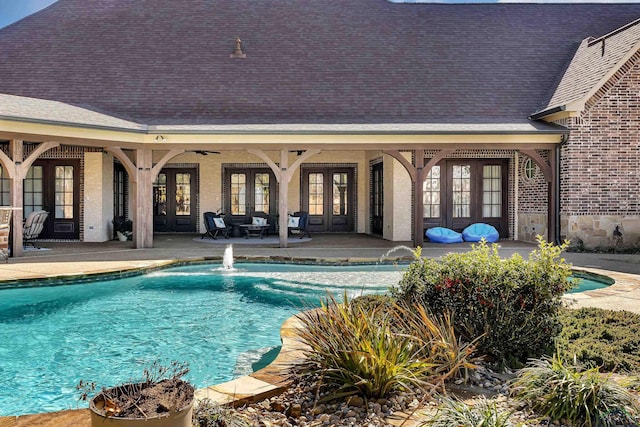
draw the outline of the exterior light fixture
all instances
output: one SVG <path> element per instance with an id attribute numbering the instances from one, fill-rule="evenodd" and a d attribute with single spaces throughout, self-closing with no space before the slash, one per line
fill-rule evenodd
<path id="1" fill-rule="evenodd" d="M 244 52 L 242 48 L 242 41 L 240 37 L 236 37 L 235 42 L 235 47 L 234 52 L 230 54 L 231 59 L 232 58 L 246 58 L 246 54 Z"/>
<path id="2" fill-rule="evenodd" d="M 157 135 L 155 139 L 156 143 L 162 143 L 166 142 L 166 138 L 165 137 L 161 135 Z"/>

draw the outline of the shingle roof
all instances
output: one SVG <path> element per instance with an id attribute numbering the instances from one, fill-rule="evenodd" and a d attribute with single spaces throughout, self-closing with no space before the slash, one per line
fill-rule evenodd
<path id="1" fill-rule="evenodd" d="M 46 124 L 53 124 L 147 133 L 186 134 L 235 134 L 239 133 L 274 134 L 294 133 L 299 134 L 456 134 L 512 134 L 564 133 L 566 129 L 550 123 L 533 121 L 517 123 L 486 123 L 482 124 L 466 123 L 423 123 L 315 124 L 310 123 L 300 124 L 283 123 L 275 124 L 227 124 L 149 125 L 132 122 L 98 112 L 56 101 L 38 99 L 4 94 L 0 94 L 0 119 Z"/>
<path id="2" fill-rule="evenodd" d="M 2 94 L 0 94 L 0 119 L 4 118 L 18 120 L 24 120 L 32 122 L 49 123 L 62 123 L 77 126 L 85 126 L 127 130 L 132 131 L 141 131 L 146 130 L 144 126 L 130 121 L 124 120 L 101 113 L 56 101 L 38 99 Z"/>
<path id="3" fill-rule="evenodd" d="M 521 123 L 547 101 L 578 45 L 587 36 L 604 34 L 640 17 L 640 4 L 396 4 L 381 0 L 118 0 L 95 2 L 83 0 L 60 0 L 48 8 L 0 31 L 0 93 L 53 100 L 104 112 L 128 120 L 148 124 L 222 124 L 335 123 Z M 242 40 L 247 59 L 230 59 L 238 35 Z"/>
<path id="4" fill-rule="evenodd" d="M 597 86 L 610 73 L 619 67 L 622 60 L 631 53 L 635 52 L 640 42 L 640 20 L 636 20 L 628 25 L 608 34 L 598 38 L 589 37 L 582 41 L 572 60 L 547 105 L 543 110 L 547 110 L 566 105 L 574 101 L 581 100 Z"/>

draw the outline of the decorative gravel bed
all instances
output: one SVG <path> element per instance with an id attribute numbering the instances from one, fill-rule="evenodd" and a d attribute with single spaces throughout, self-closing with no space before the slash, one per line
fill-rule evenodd
<path id="1" fill-rule="evenodd" d="M 322 398 L 326 396 L 318 391 L 317 383 L 307 383 L 295 382 L 286 392 L 260 402 L 229 410 L 229 414 L 242 419 L 250 426 L 301 426 L 328 426 L 347 427 L 364 426 L 368 427 L 389 426 L 403 426 L 407 427 L 423 425 L 435 413 L 438 401 L 427 397 L 421 390 L 401 393 L 387 399 L 379 399 L 366 402 L 361 397 L 353 397 L 342 402 L 323 403 Z M 529 427 L 569 427 L 564 424 L 555 424 L 544 419 L 539 419 L 522 405 L 508 397 L 508 383 L 514 376 L 514 372 L 497 373 L 481 365 L 478 370 L 472 373 L 466 382 L 459 380 L 447 386 L 447 395 L 473 404 L 474 399 L 483 397 L 494 400 L 501 411 L 512 413 L 510 420 L 513 426 L 519 425 Z M 239 425 L 231 423 L 226 425 Z"/>

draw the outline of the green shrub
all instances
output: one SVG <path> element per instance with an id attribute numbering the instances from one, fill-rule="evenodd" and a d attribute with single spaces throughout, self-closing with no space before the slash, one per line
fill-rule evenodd
<path id="1" fill-rule="evenodd" d="M 483 242 L 473 246 L 471 252 L 445 255 L 440 262 L 433 259 L 422 258 L 410 265 L 397 287 L 392 290 L 394 296 L 405 301 L 422 301 L 435 313 L 450 309 L 454 316 L 455 333 L 469 342 L 479 338 L 478 351 L 502 363 L 524 362 L 528 358 L 552 352 L 554 337 L 560 332 L 561 326 L 558 317 L 562 295 L 574 285 L 570 282 L 571 268 L 559 257 L 565 246 L 558 247 L 538 239 L 539 246 L 526 260 L 517 254 L 507 259 L 500 258 L 497 245 L 490 246 Z"/>
<path id="2" fill-rule="evenodd" d="M 450 335 L 453 328 L 447 323 L 447 319 L 437 320 L 431 319 L 424 308 L 403 309 L 397 306 L 354 303 L 345 296 L 343 304 L 338 303 L 331 295 L 320 309 L 304 312 L 299 317 L 304 326 L 299 335 L 304 343 L 309 346 L 306 361 L 298 368 L 302 377 L 319 375 L 330 391 L 329 399 L 358 394 L 367 398 L 375 398 L 387 396 L 397 391 L 418 387 L 432 386 L 454 376 L 460 369 L 472 367 L 468 360 L 472 352 L 470 347 L 460 343 Z M 422 325 L 419 332 L 404 329 L 417 324 Z M 450 346 L 443 341 L 451 338 Z"/>
<path id="3" fill-rule="evenodd" d="M 583 365 L 591 367 L 598 366 L 602 372 L 613 372 L 620 371 L 634 373 L 640 373 L 640 314 L 623 311 L 617 311 L 594 308 L 582 308 L 575 310 L 565 309 L 561 311 L 562 332 L 558 338 L 557 350 L 563 359 L 570 360 L 575 359 Z"/>
<path id="4" fill-rule="evenodd" d="M 600 374 L 597 368 L 582 370 L 574 364 L 568 364 L 556 355 L 551 359 L 546 358 L 531 361 L 529 366 L 520 370 L 517 377 L 512 384 L 512 391 L 516 399 L 526 402 L 535 411 L 553 421 L 561 421 L 577 427 L 610 426 L 620 423 L 631 425 L 638 420 L 638 401 L 627 389 L 614 382 L 610 377 Z"/>
<path id="5" fill-rule="evenodd" d="M 424 423 L 424 425 L 435 427 L 450 427 L 454 426 L 477 427 L 511 427 L 513 424 L 509 419 L 512 413 L 500 411 L 495 401 L 491 401 L 484 398 L 479 399 L 475 405 L 470 406 L 463 402 L 445 397 L 438 407 L 435 415 Z"/>

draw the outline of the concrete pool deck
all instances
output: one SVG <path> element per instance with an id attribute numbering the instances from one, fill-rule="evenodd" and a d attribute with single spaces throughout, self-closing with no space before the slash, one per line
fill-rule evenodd
<path id="1" fill-rule="evenodd" d="M 79 279 L 95 275 L 115 273 L 119 274 L 142 269 L 151 269 L 168 265 L 181 260 L 187 261 L 206 260 L 220 263 L 228 241 L 212 242 L 200 241 L 193 235 L 155 235 L 153 249 L 133 249 L 130 242 L 81 243 L 77 242 L 41 242 L 42 247 L 47 250 L 25 252 L 25 257 L 10 258 L 8 264 L 0 264 L 0 283 L 31 281 L 46 281 L 67 278 Z M 314 235 L 312 241 L 301 243 L 292 240 L 289 248 L 281 249 L 271 244 L 262 244 L 258 239 L 234 239 L 234 254 L 238 261 L 263 261 L 267 259 L 306 262 L 323 261 L 342 262 L 375 262 L 401 244 L 365 235 L 344 234 L 340 235 Z M 572 307 L 584 307 L 588 306 L 640 312 L 640 255 L 576 253 L 565 253 L 564 258 L 578 269 L 606 275 L 615 279 L 616 283 L 608 288 L 570 295 L 566 298 Z M 286 385 L 284 369 L 301 356 L 301 350 L 295 339 L 295 319 L 290 319 L 282 328 L 283 350 L 274 363 L 261 371 L 229 382 L 198 390 L 198 397 L 206 396 L 222 402 L 240 398 L 250 401 L 278 393 Z M 0 427 L 91 426 L 88 409 L 80 409 L 50 413 L 13 417 L 0 417 Z M 448 252 L 463 252 L 469 250 L 470 244 L 441 245 L 426 243 L 421 254 L 427 257 L 439 257 Z M 513 241 L 500 242 L 500 255 L 506 257 L 518 252 L 525 257 L 537 246 L 533 244 Z M 384 259 L 404 258 L 408 260 L 411 255 L 407 249 L 398 249 Z"/>

